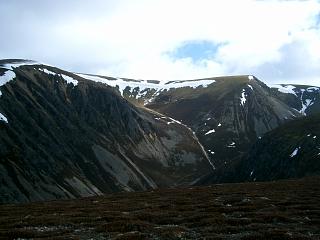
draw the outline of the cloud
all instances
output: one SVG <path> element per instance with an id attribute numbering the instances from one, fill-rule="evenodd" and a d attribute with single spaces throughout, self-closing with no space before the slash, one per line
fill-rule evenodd
<path id="1" fill-rule="evenodd" d="M 246 1 L 176 0 L 105 1 L 99 0 L 86 1 L 82 0 L 58 1 L 22 1 L 14 0 L 0 2 L 0 20 L 3 24 L 0 53 L 0 58 L 31 58 L 77 72 L 86 72 L 146 79 L 186 79 L 235 74 L 255 74 L 263 80 L 288 82 L 300 80 L 308 83 L 318 78 L 320 66 L 319 58 L 320 34 L 319 17 L 320 3 L 316 1 Z M 189 45 L 193 51 L 187 51 Z"/>

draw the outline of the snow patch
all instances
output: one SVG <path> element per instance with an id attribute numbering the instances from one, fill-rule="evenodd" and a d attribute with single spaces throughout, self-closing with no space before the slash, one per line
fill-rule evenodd
<path id="1" fill-rule="evenodd" d="M 75 86 L 79 85 L 78 84 L 78 81 L 74 79 L 73 78 L 68 76 L 64 74 L 62 74 L 56 73 L 45 68 L 39 68 L 39 71 L 41 71 L 47 74 L 52 75 L 58 75 L 62 77 L 68 84 L 71 83 Z"/>
<path id="2" fill-rule="evenodd" d="M 244 106 L 244 105 L 246 102 L 246 98 L 245 89 L 243 89 L 241 94 L 240 101 L 241 101 L 240 105 Z"/>
<path id="3" fill-rule="evenodd" d="M 209 153 L 214 154 L 215 154 L 215 152 L 211 150 L 208 150 Z"/>
<path id="4" fill-rule="evenodd" d="M 268 87 L 275 88 L 280 92 L 285 93 L 292 94 L 296 96 L 297 96 L 296 92 L 293 90 L 297 88 L 296 87 L 291 85 L 290 85 L 274 84 L 272 85 L 271 85 Z"/>
<path id="5" fill-rule="evenodd" d="M 308 107 L 312 106 L 314 102 L 310 99 L 306 99 L 303 101 L 302 99 L 301 104 L 302 102 L 302 108 L 299 112 L 303 114 L 303 115 L 307 115 L 306 114 L 305 112 Z"/>
<path id="6" fill-rule="evenodd" d="M 18 67 L 26 65 L 38 65 L 42 64 L 35 61 L 27 60 L 24 61 L 20 61 L 9 63 L 1 64 L 0 67 L 7 68 L 5 69 L 11 70 Z"/>
<path id="7" fill-rule="evenodd" d="M 44 73 L 49 74 L 56 75 L 56 73 L 51 71 L 49 71 L 49 70 L 44 68 L 43 70 L 43 68 L 39 68 L 39 71 L 43 71 Z"/>
<path id="8" fill-rule="evenodd" d="M 248 83 L 248 87 L 253 91 L 253 87 L 249 84 Z"/>
<path id="9" fill-rule="evenodd" d="M 314 104 L 315 98 L 313 99 L 303 99 L 305 92 L 312 92 L 316 89 L 319 89 L 315 87 L 310 87 L 305 90 L 306 89 L 301 89 L 301 96 L 300 98 L 302 107 L 300 111 L 298 111 L 304 115 L 306 115 L 306 112 L 305 112 L 308 108 Z"/>
<path id="10" fill-rule="evenodd" d="M 218 125 L 218 127 L 221 127 L 222 126 L 220 122 Z"/>
<path id="11" fill-rule="evenodd" d="M 250 80 L 254 80 L 254 77 L 251 75 L 249 75 L 248 78 Z"/>
<path id="12" fill-rule="evenodd" d="M 1 113 L 0 114 L 0 121 L 5 121 L 3 122 L 8 123 L 8 121 L 6 117 Z"/>
<path id="13" fill-rule="evenodd" d="M 318 87 L 308 87 L 306 90 L 306 91 L 311 92 L 320 91 L 320 88 Z"/>
<path id="14" fill-rule="evenodd" d="M 6 84 L 8 82 L 12 80 L 14 80 L 12 79 L 16 77 L 16 76 L 14 72 L 10 70 L 6 70 L 4 74 L 0 76 L 0 86 L 2 86 Z M 0 90 L 0 92 L 0 97 L 2 94 Z"/>
<path id="15" fill-rule="evenodd" d="M 292 158 L 297 155 L 300 148 L 299 146 L 298 148 L 297 148 L 291 153 L 290 157 Z"/>
<path id="16" fill-rule="evenodd" d="M 78 81 L 74 79 L 73 78 L 63 74 L 60 74 L 61 77 L 65 80 L 66 80 L 66 81 L 68 84 L 71 83 L 75 86 L 79 85 L 78 84 Z"/>
<path id="17" fill-rule="evenodd" d="M 39 71 L 41 71 L 47 74 L 57 75 L 56 74 L 56 73 L 49 70 L 45 68 L 39 68 Z"/>
<path id="18" fill-rule="evenodd" d="M 215 132 L 215 129 L 212 129 L 210 130 L 203 135 L 207 135 Z"/>
<path id="19" fill-rule="evenodd" d="M 235 142 L 233 142 L 228 145 L 226 146 L 229 148 L 235 148 Z"/>
<path id="20" fill-rule="evenodd" d="M 79 76 L 86 79 L 106 84 L 112 87 L 118 87 L 119 90 L 122 96 L 124 91 L 128 87 L 132 89 L 138 88 L 139 89 L 137 97 L 138 98 L 144 97 L 147 92 L 148 89 L 154 89 L 155 91 L 152 97 L 159 95 L 159 93 L 163 91 L 167 91 L 171 89 L 187 87 L 194 88 L 202 87 L 205 88 L 216 81 L 212 79 L 210 80 L 199 80 L 177 81 L 153 82 L 146 80 L 128 80 L 121 78 L 112 79 L 108 79 L 104 77 L 90 75 L 84 74 L 76 74 Z M 140 94 L 145 92 L 144 95 Z"/>
<path id="21" fill-rule="evenodd" d="M 189 80 L 187 81 L 179 81 L 167 82 L 162 86 L 164 86 L 163 89 L 168 89 L 166 90 L 173 88 L 179 88 L 186 87 L 197 88 L 201 86 L 201 87 L 205 88 L 209 86 L 211 84 L 215 82 L 215 80 Z"/>

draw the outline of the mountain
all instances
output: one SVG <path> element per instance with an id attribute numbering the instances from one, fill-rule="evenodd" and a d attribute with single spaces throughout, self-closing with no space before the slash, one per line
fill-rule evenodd
<path id="1" fill-rule="evenodd" d="M 252 147 L 252 148 L 243 158 L 238 165 L 237 173 L 242 181 L 265 181 L 290 178 L 300 178 L 305 176 L 320 175 L 320 113 L 290 122 L 268 133 Z"/>
<path id="2" fill-rule="evenodd" d="M 277 96 L 280 99 L 288 105 L 296 109 L 304 115 L 311 115 L 320 112 L 320 87 L 301 85 L 280 84 L 276 85 L 271 85 L 272 89 L 275 90 L 274 92 Z"/>
<path id="3" fill-rule="evenodd" d="M 230 164 L 233 158 L 241 154 L 245 153 L 254 142 L 265 133 L 279 126 L 285 122 L 304 115 L 299 110 L 283 101 L 285 94 L 270 88 L 255 77 L 250 75 L 222 77 L 181 81 L 173 81 L 163 82 L 152 80 L 139 80 L 107 77 L 95 75 L 88 75 L 82 74 L 81 76 L 88 78 L 94 81 L 102 82 L 114 87 L 128 100 L 137 105 L 141 105 L 171 117 L 185 124 L 193 130 L 206 150 L 214 166 L 219 167 Z"/>
<path id="4" fill-rule="evenodd" d="M 215 82 L 204 89 L 200 88 L 195 91 L 187 93 L 179 89 L 172 92 L 168 92 L 156 98 L 152 103 L 146 106 L 151 108 L 174 118 L 180 119 L 195 131 L 200 141 L 211 156 L 212 161 L 218 166 L 224 165 L 228 165 L 233 158 L 247 151 L 253 142 L 267 132 L 273 129 L 287 121 L 302 116 L 299 112 L 275 97 L 267 86 L 253 76 L 234 76 L 232 77 L 226 77 L 214 78 Z"/>
<path id="5" fill-rule="evenodd" d="M 296 140 L 313 133 L 302 132 L 305 135 L 294 135 L 295 129 L 304 127 L 314 122 L 320 112 L 320 87 L 282 84 L 268 86 L 252 75 L 230 76 L 190 80 L 165 81 L 119 78 L 81 73 L 73 73 L 32 61 L 12 59 L 13 60 L 0 60 L 0 177 L 1 202 L 21 202 L 63 198 L 72 198 L 121 191 L 133 191 L 207 183 L 265 180 L 318 174 L 317 158 L 310 160 L 319 147 L 308 142 L 310 149 L 304 146 L 312 155 L 306 154 Z M 300 157 L 294 165 L 291 160 Z M 297 157 L 289 157 L 296 151 Z"/>
<path id="6" fill-rule="evenodd" d="M 269 180 L 290 177 L 300 177 L 317 171 L 317 163 L 310 161 L 310 155 L 303 155 L 299 160 L 299 164 L 289 166 L 287 162 L 281 170 L 275 167 L 282 164 L 276 160 L 272 162 L 270 159 L 278 159 L 277 152 L 277 145 L 281 149 L 285 149 L 284 143 L 273 141 L 279 144 L 273 146 L 272 139 L 280 140 L 282 135 L 277 135 L 264 142 L 264 135 L 275 129 L 287 128 L 287 123 L 307 115 L 320 114 L 320 88 L 315 86 L 280 84 L 274 85 L 266 85 L 255 77 L 250 75 L 234 76 L 182 81 L 159 82 L 116 78 L 112 79 L 101 76 L 90 76 L 91 80 L 104 82 L 109 85 L 116 87 L 123 96 L 130 101 L 162 113 L 180 121 L 187 125 L 195 132 L 208 154 L 216 170 L 208 176 L 201 178 L 200 182 L 204 179 L 209 179 L 209 183 L 229 181 L 246 181 L 255 179 L 251 173 L 252 169 L 261 165 L 260 171 L 266 174 L 256 179 L 263 180 Z M 258 157 L 252 147 L 256 142 L 259 146 L 267 148 L 267 152 L 271 154 L 269 160 L 263 160 L 263 157 Z M 304 164 L 309 166 L 311 162 L 316 166 L 314 170 L 300 167 Z M 274 168 L 270 173 L 268 164 L 273 164 Z M 317 148 L 310 152 L 315 156 Z M 253 159 L 257 159 L 256 166 L 252 163 Z M 283 152 L 285 158 L 289 156 L 287 152 Z M 258 161 L 266 161 L 265 166 Z M 252 178 L 247 179 L 248 173 Z M 239 168 L 244 172 L 240 173 Z M 286 166 L 291 169 L 286 170 Z"/>
<path id="7" fill-rule="evenodd" d="M 316 114 L 291 121 L 267 133 L 252 146 L 247 153 L 233 160 L 233 164 L 226 169 L 219 169 L 213 173 L 205 176 L 196 183 L 198 185 L 205 185 L 220 182 L 234 182 L 257 181 L 271 181 L 280 179 L 297 178 L 320 175 L 320 114 Z"/>
<path id="8" fill-rule="evenodd" d="M 0 202 L 23 202 L 96 195 L 119 191 L 132 191 L 186 185 L 190 184 L 202 176 L 210 173 L 213 170 L 206 153 L 196 137 L 188 127 L 168 117 L 148 109 L 136 106 L 126 100 L 112 87 L 85 79 L 80 76 L 57 68 L 26 60 L 0 60 L 0 172 Z"/>
<path id="9" fill-rule="evenodd" d="M 315 86 L 280 84 L 274 85 L 266 85 L 255 77 L 250 75 L 222 77 L 181 81 L 173 81 L 163 82 L 152 80 L 138 80 L 106 77 L 95 75 L 85 75 L 84 77 L 116 87 L 125 98 L 137 105 L 142 105 L 178 120 L 184 123 L 194 131 L 207 152 L 213 165 L 220 170 L 214 173 L 214 179 L 225 173 L 239 157 L 248 152 L 253 144 L 270 131 L 292 120 L 315 114 L 320 113 L 320 88 Z"/>

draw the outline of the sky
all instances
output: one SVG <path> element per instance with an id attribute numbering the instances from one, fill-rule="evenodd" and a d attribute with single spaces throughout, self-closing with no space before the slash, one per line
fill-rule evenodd
<path id="1" fill-rule="evenodd" d="M 0 21 L 1 25 L 0 50 L 0 58 L 20 58 L 34 60 L 56 66 L 69 71 L 141 79 L 173 80 L 212 77 L 226 75 L 251 74 L 268 83 L 294 83 L 320 85 L 320 1 L 286 1 L 212 0 L 67 0 L 0 0 Z"/>

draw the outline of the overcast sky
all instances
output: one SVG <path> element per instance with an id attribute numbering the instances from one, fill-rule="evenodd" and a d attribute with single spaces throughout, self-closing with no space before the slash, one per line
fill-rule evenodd
<path id="1" fill-rule="evenodd" d="M 0 58 L 21 58 L 35 60 L 53 65 L 70 71 L 101 74 L 111 76 L 163 80 L 200 78 L 224 75 L 253 74 L 265 82 L 299 83 L 320 85 L 320 1 L 256 1 L 236 0 L 232 1 L 194 0 L 50 0 L 0 0 L 0 11 L 1 34 L 0 41 Z"/>

